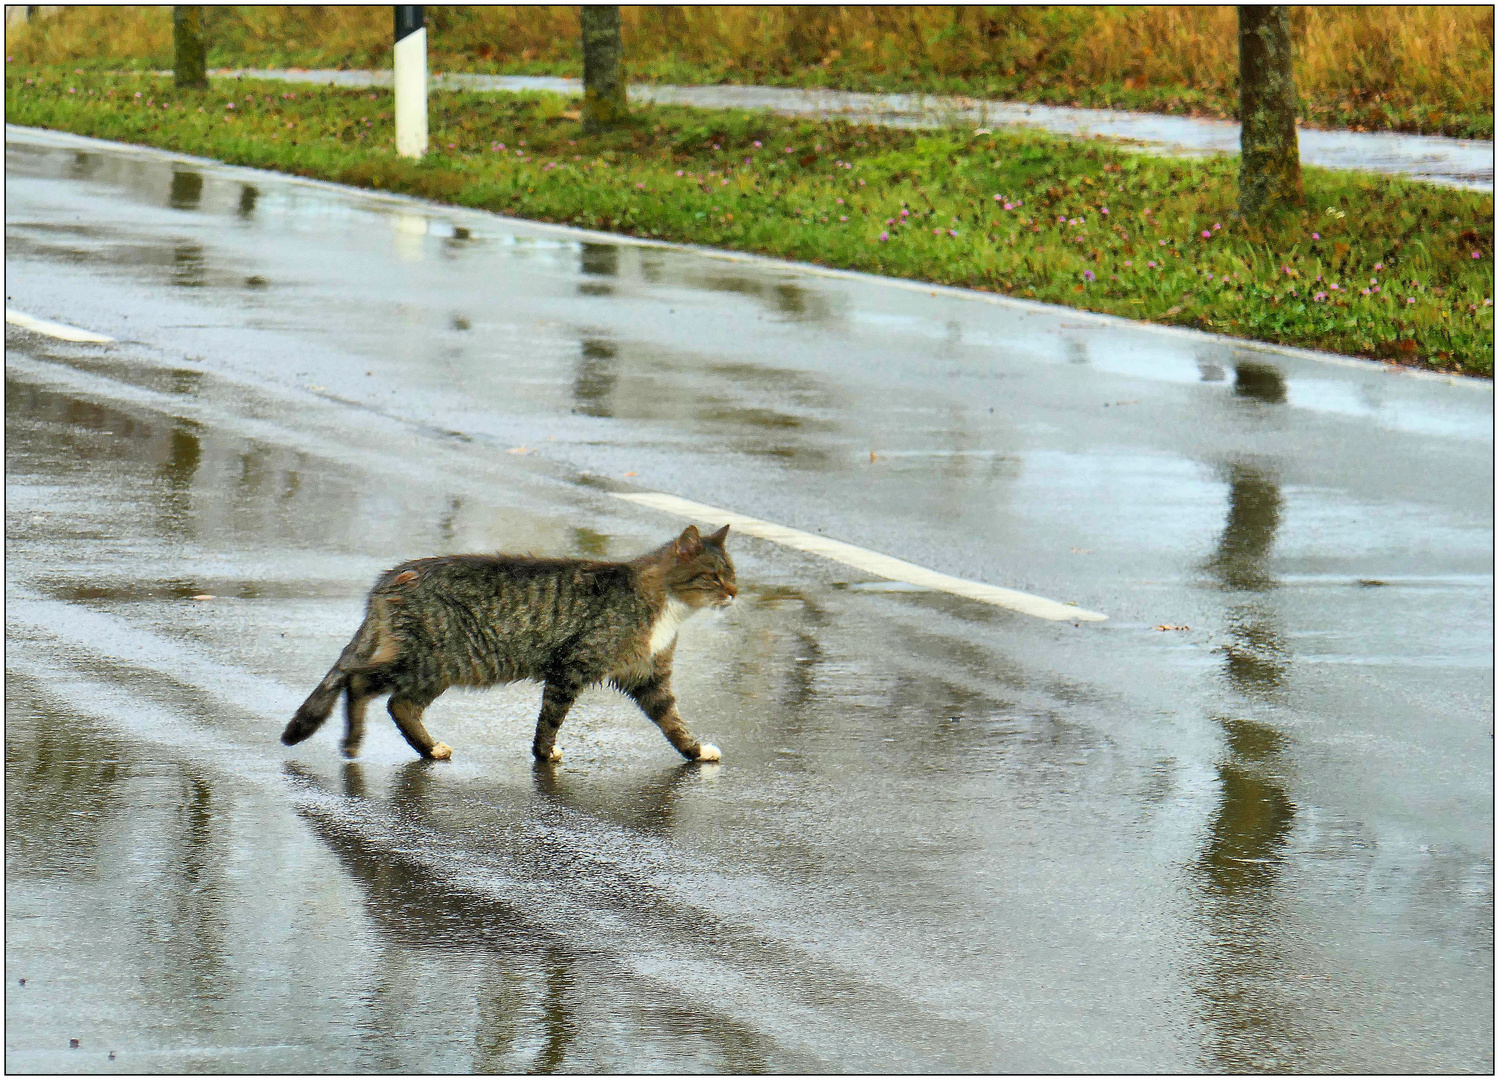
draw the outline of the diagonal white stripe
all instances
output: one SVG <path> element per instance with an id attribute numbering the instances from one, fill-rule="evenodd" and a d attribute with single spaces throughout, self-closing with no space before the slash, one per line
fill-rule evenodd
<path id="1" fill-rule="evenodd" d="M 93 343 L 110 343 L 115 340 L 110 337 L 64 324 L 38 319 L 20 312 L 7 308 L 5 312 L 5 322 L 31 331 L 67 341 Z"/>
<path id="2" fill-rule="evenodd" d="M 822 556 L 885 578 L 973 599 L 1052 621 L 1104 621 L 1106 615 L 1019 591 L 958 578 L 846 543 L 662 493 L 630 493 L 610 492 L 617 498 L 691 519 L 729 525 L 750 535 Z"/>

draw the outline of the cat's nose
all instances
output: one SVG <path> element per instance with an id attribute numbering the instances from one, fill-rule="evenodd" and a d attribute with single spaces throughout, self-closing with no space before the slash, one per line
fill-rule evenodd
<path id="1" fill-rule="evenodd" d="M 728 596 L 731 598 L 737 597 L 737 586 L 731 583 L 725 583 L 724 588 Z"/>

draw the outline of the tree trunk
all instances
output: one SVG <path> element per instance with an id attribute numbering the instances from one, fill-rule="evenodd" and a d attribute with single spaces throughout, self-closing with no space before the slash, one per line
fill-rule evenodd
<path id="1" fill-rule="evenodd" d="M 1241 215 L 1251 221 L 1262 220 L 1279 210 L 1304 205 L 1296 128 L 1297 96 L 1293 77 L 1289 11 L 1287 6 L 1242 6 L 1238 8 L 1240 75 L 1241 158 L 1239 204 Z"/>
<path id="2" fill-rule="evenodd" d="M 584 99 L 582 109 L 583 131 L 592 134 L 616 128 L 624 123 L 627 116 L 625 76 L 619 6 L 589 5 L 581 9 L 582 44 L 584 63 Z"/>
<path id="3" fill-rule="evenodd" d="M 206 53 L 202 6 L 173 6 L 174 82 L 178 88 L 206 88 L 208 84 L 206 73 Z"/>

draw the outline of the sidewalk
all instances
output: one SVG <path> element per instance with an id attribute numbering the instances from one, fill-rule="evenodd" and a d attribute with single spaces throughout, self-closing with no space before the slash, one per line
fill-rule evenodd
<path id="1" fill-rule="evenodd" d="M 1143 151 L 1169 156 L 1197 156 L 1238 152 L 1240 126 L 1235 122 L 1149 114 L 909 94 L 881 94 L 769 87 L 636 85 L 628 89 L 631 101 L 710 108 L 766 109 L 782 115 L 844 118 L 852 121 L 902 127 L 938 127 L 956 123 L 987 127 L 1025 125 L 1062 135 L 1109 138 L 1137 143 Z M 1299 132 L 1301 156 L 1304 165 L 1400 175 L 1443 186 L 1488 192 L 1494 191 L 1494 142 L 1383 132 L 1326 131 L 1302 128 Z M 564 94 L 582 94 L 581 80 L 553 77 L 445 74 L 432 77 L 434 87 L 480 91 L 546 91 Z M 217 77 L 238 76 L 349 86 L 390 85 L 390 71 L 282 70 L 242 70 L 213 72 Z"/>

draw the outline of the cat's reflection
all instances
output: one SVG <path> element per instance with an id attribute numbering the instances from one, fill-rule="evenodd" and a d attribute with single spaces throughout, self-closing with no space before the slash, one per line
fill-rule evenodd
<path id="1" fill-rule="evenodd" d="M 567 769 L 548 762 L 536 762 L 533 768 L 533 784 L 537 794 L 549 803 L 593 814 L 603 814 L 625 827 L 648 833 L 664 834 L 672 832 L 676 826 L 676 807 L 683 794 L 694 781 L 712 779 L 720 767 L 715 763 L 684 761 L 651 775 L 643 783 L 612 785 L 607 800 L 600 800 L 593 791 L 583 789 L 569 783 Z"/>

